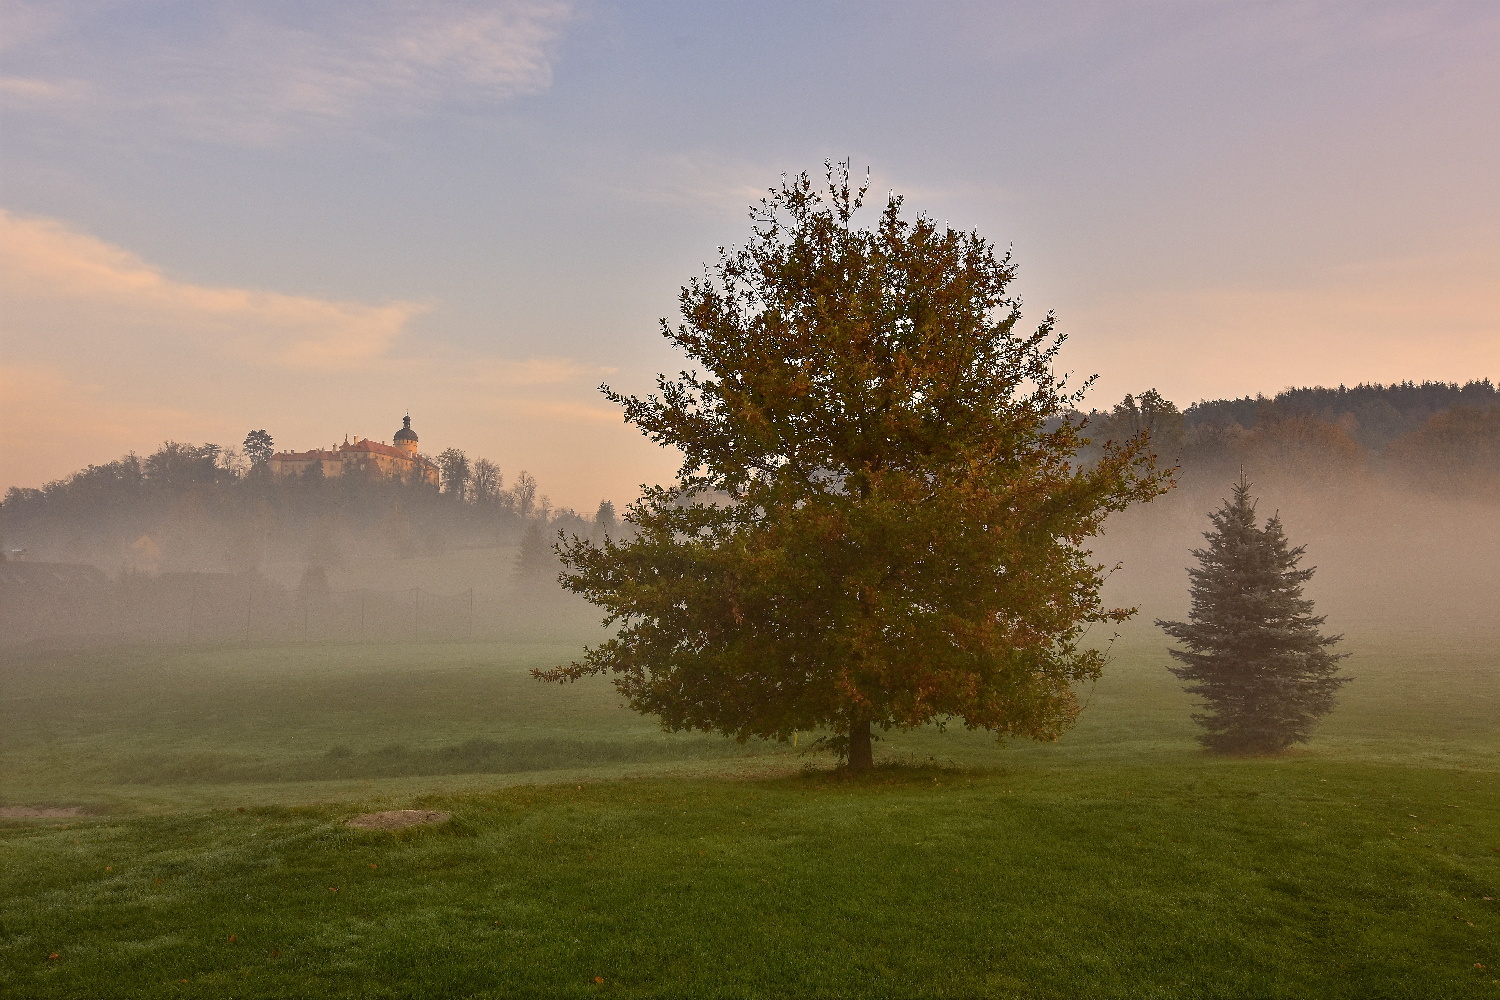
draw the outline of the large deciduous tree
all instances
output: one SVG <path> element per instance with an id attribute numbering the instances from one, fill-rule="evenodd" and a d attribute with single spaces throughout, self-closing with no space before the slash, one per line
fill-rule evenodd
<path id="1" fill-rule="evenodd" d="M 462 501 L 467 498 L 472 475 L 470 461 L 464 451 L 455 447 L 448 447 L 438 454 L 436 461 L 439 470 L 442 492 L 453 500 Z"/>
<path id="2" fill-rule="evenodd" d="M 1045 739 L 1056 738 L 1079 713 L 1073 685 L 1098 675 L 1104 655 L 1079 644 L 1089 623 L 1121 620 L 1131 612 L 1100 604 L 1101 571 L 1081 545 L 1108 514 L 1165 489 L 1141 438 L 1111 445 L 1087 467 L 1070 461 L 1085 440 L 1068 416 L 1083 393 L 1068 389 L 1052 367 L 1062 341 L 1050 315 L 1034 332 L 1018 332 L 1020 302 L 1009 292 L 1015 266 L 982 237 L 906 216 L 893 194 L 873 229 L 853 224 L 866 189 L 853 189 L 843 165 L 829 168 L 826 194 L 801 174 L 752 209 L 753 235 L 741 249 L 721 250 L 715 270 L 680 291 L 682 324 L 662 331 L 699 368 L 658 380 L 659 394 L 640 398 L 602 389 L 646 435 L 684 454 L 677 484 L 649 489 L 627 511 L 635 532 L 625 539 L 564 542 L 564 585 L 604 608 L 617 634 L 571 665 L 537 673 L 554 681 L 608 672 L 635 710 L 658 715 L 664 727 L 785 740 L 798 730 L 825 728 L 852 770 L 870 768 L 872 730 L 958 719 L 967 727 Z"/>
<path id="3" fill-rule="evenodd" d="M 252 471 L 260 471 L 266 467 L 274 453 L 274 442 L 270 434 L 263 429 L 249 431 L 244 440 L 242 446 L 243 455 L 250 461 Z"/>
<path id="4" fill-rule="evenodd" d="M 1192 550 L 1200 565 L 1189 570 L 1192 601 L 1188 622 L 1158 620 L 1156 624 L 1188 648 L 1169 652 L 1182 665 L 1169 668 L 1178 678 L 1190 682 L 1187 691 L 1202 697 L 1209 711 L 1194 717 L 1205 728 L 1198 738 L 1206 747 L 1219 752 L 1271 753 L 1307 740 L 1314 722 L 1332 709 L 1337 690 L 1350 678 L 1337 676 L 1337 662 L 1346 655 L 1329 652 L 1341 636 L 1324 636 L 1320 630 L 1326 618 L 1313 615 L 1313 602 L 1303 597 L 1302 586 L 1315 570 L 1298 568 L 1305 547 L 1290 548 L 1278 516 L 1259 527 L 1249 486 L 1242 477 L 1220 509 L 1209 515 L 1214 529 L 1204 534 L 1209 547 Z"/>

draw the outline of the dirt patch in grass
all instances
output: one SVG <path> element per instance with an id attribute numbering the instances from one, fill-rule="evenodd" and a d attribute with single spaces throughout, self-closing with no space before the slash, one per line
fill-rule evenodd
<path id="1" fill-rule="evenodd" d="M 0 819 L 31 818 L 69 818 L 83 815 L 82 807 L 44 807 L 22 806 L 0 806 Z"/>
<path id="2" fill-rule="evenodd" d="M 430 825 L 444 822 L 451 818 L 449 813 L 440 811 L 407 809 L 363 814 L 347 820 L 346 825 L 354 828 L 372 830 L 396 830 L 418 825 Z"/>

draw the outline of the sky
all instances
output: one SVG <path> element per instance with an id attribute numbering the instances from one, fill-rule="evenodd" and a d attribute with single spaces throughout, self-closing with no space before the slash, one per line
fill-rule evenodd
<path id="1" fill-rule="evenodd" d="M 497 462 L 508 479 L 527 469 L 556 504 L 586 511 L 673 475 L 677 458 L 643 439 L 597 391 L 600 383 L 643 394 L 657 373 L 683 367 L 659 335 L 681 285 L 750 231 L 746 208 L 782 177 L 844 158 L 913 208 L 1014 249 L 1028 319 L 1053 311 L 1070 338 L 1059 363 L 1076 378 L 1097 373 L 1094 406 L 1153 386 L 1179 404 L 1312 384 L 1500 378 L 1500 7 L 1497 3 L 1123 0 L 1094 3 L 609 3 L 587 0 L 235 3 L 134 0 L 0 0 L 0 487 L 33 486 L 168 440 L 233 444 L 262 427 L 284 448 L 326 447 L 349 435 L 388 441 L 408 412 L 427 452 L 454 446 Z"/>

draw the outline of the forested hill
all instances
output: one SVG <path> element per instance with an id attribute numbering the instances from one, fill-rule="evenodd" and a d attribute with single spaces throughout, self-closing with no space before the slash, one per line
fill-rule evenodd
<path id="1" fill-rule="evenodd" d="M 36 488 L 9 488 L 0 507 L 0 545 L 33 561 L 93 564 L 107 570 L 255 572 L 276 564 L 293 577 L 304 567 L 337 567 L 352 560 L 435 555 L 460 549 L 521 547 L 539 579 L 551 577 L 549 543 L 557 530 L 589 536 L 613 528 L 613 507 L 604 503 L 593 519 L 553 507 L 528 474 L 520 471 L 508 486 L 493 462 L 473 461 L 454 448 L 438 456 L 443 485 L 359 475 L 273 477 L 265 463 L 247 463 L 234 449 L 168 442 L 149 456 L 128 455 Z"/>
<path id="2" fill-rule="evenodd" d="M 1148 432 L 1158 457 L 1181 466 L 1183 484 L 1237 476 L 1241 470 L 1256 482 L 1352 490 L 1380 483 L 1405 490 L 1482 497 L 1500 492 L 1500 394 L 1488 379 L 1464 384 L 1433 382 L 1289 389 L 1270 397 L 1200 401 L 1181 411 L 1154 390 L 1127 397 L 1111 409 L 1074 414 L 1072 419 L 1086 421 L 1086 435 L 1094 442 L 1083 457 L 1094 457 L 1105 442 Z"/>
<path id="3" fill-rule="evenodd" d="M 1500 393 L 1489 379 L 1462 384 L 1438 382 L 1404 382 L 1390 385 L 1364 384 L 1354 386 L 1290 388 L 1268 398 L 1263 396 L 1203 401 L 1190 405 L 1183 414 L 1185 427 L 1238 425 L 1253 430 L 1258 423 L 1300 417 L 1346 426 L 1355 440 L 1369 449 L 1383 449 L 1395 439 L 1419 430 L 1434 416 L 1460 406 L 1482 411 L 1500 404 Z"/>
<path id="4" fill-rule="evenodd" d="M 529 475 L 519 473 L 508 488 L 495 465 L 450 448 L 436 459 L 443 472 L 442 486 L 358 477 L 274 479 L 264 466 L 253 467 L 233 449 L 169 442 L 148 457 L 129 455 L 34 489 L 10 488 L 0 506 L 0 549 L 25 548 L 33 560 L 95 564 L 112 572 L 134 567 L 245 572 L 274 563 L 315 566 L 375 555 L 433 555 L 452 548 L 512 546 L 530 538 L 538 566 L 546 566 L 546 542 L 556 529 L 592 535 L 613 529 L 614 509 L 606 504 L 594 518 L 552 509 Z M 1281 481 L 1349 489 L 1377 478 L 1400 488 L 1480 497 L 1500 495 L 1500 394 L 1488 379 L 1464 384 L 1433 382 L 1286 389 L 1275 396 L 1201 401 L 1180 410 L 1152 389 L 1085 416 L 1094 455 L 1102 444 L 1146 431 L 1161 459 L 1181 465 L 1183 485 L 1237 475 L 1242 470 L 1259 482 Z"/>

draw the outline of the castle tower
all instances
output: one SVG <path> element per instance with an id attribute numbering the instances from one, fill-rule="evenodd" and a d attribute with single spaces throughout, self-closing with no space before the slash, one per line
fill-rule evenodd
<path id="1" fill-rule="evenodd" d="M 409 414 L 403 418 L 403 427 L 394 434 L 393 441 L 394 446 L 405 452 L 414 458 L 418 451 L 418 437 L 411 427 L 411 420 Z"/>

